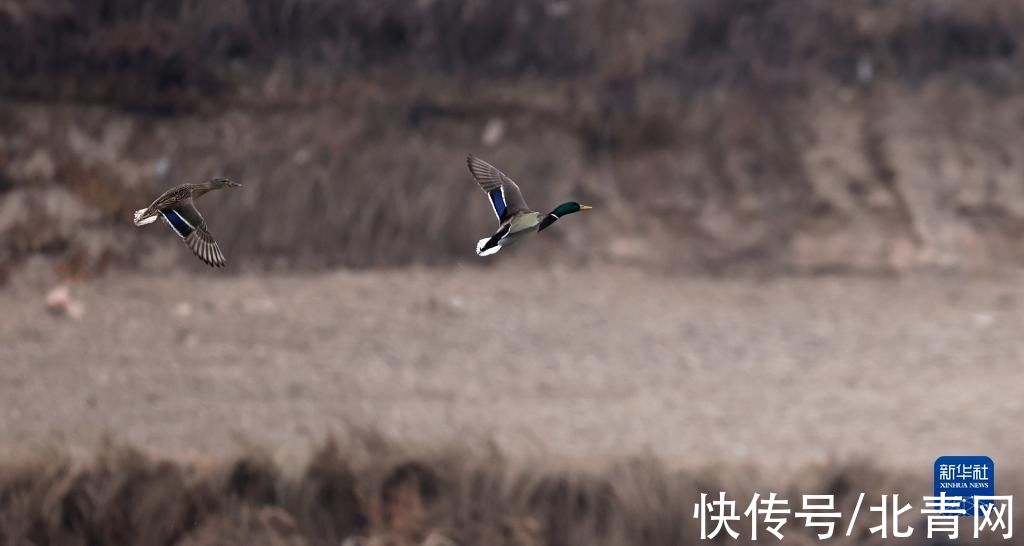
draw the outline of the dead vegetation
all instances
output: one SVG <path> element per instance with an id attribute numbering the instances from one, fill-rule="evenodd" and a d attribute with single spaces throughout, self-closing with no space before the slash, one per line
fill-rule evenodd
<path id="1" fill-rule="evenodd" d="M 575 471 L 513 464 L 496 453 L 469 447 L 432 452 L 401 449 L 375 439 L 342 447 L 331 441 L 297 473 L 288 472 L 256 453 L 212 466 L 154 459 L 132 449 L 111 448 L 84 466 L 52 459 L 34 464 L 0 468 L 0 541 L 5 544 L 210 545 L 214 544 L 289 545 L 439 545 L 480 544 L 519 546 L 564 545 L 674 545 L 699 543 L 699 528 L 691 513 L 700 493 L 724 490 L 742 506 L 753 492 L 777 491 L 782 499 L 807 493 L 836 495 L 838 508 L 852 513 L 858 494 L 902 493 L 912 499 L 926 490 L 926 484 L 859 466 L 818 469 L 784 486 L 743 471 L 727 477 L 722 469 L 707 474 L 668 470 L 651 457 L 629 460 L 600 471 Z M 862 513 L 855 534 L 828 543 L 887 544 L 865 530 L 878 523 Z M 816 544 L 815 530 L 801 527 L 795 519 L 783 528 L 787 543 Z M 913 517 L 904 522 L 916 527 L 915 536 L 924 536 L 923 522 Z M 977 544 L 1001 544 L 1001 538 L 982 538 Z M 749 537 L 746 520 L 734 529 Z"/>
<path id="2" fill-rule="evenodd" d="M 1014 30 L 1024 17 L 1024 7 L 1018 2 L 985 1 L 940 7 L 922 0 L 889 5 L 863 0 L 828 6 L 806 1 L 780 4 L 745 0 L 672 2 L 642 1 L 628 7 L 612 0 L 582 3 L 535 0 L 510 5 L 471 0 L 438 0 L 410 6 L 405 2 L 364 0 L 341 3 L 324 0 L 229 0 L 212 6 L 187 0 L 105 0 L 90 3 L 5 0 L 0 5 L 0 65 L 9 76 L 0 83 L 4 95 L 96 101 L 132 109 L 172 112 L 200 107 L 203 101 L 230 98 L 247 79 L 265 72 L 276 62 L 290 63 L 306 80 L 325 70 L 336 80 L 357 79 L 390 68 L 417 77 L 442 75 L 469 83 L 492 77 L 510 81 L 533 77 L 572 85 L 581 91 L 598 84 L 596 98 L 606 108 L 630 110 L 650 103 L 635 94 L 636 88 L 664 77 L 686 82 L 693 91 L 707 85 L 814 84 L 813 77 L 823 75 L 849 83 L 858 80 L 858 59 L 870 58 L 878 75 L 916 79 L 974 63 L 1006 61 L 1019 65 Z"/>
<path id="3" fill-rule="evenodd" d="M 0 198 L 39 202 L 48 223 L 65 188 L 90 212 L 32 243 L 0 247 L 0 272 L 41 254 L 86 275 L 111 267 L 139 267 L 139 256 L 151 256 L 156 240 L 114 233 L 118 218 L 171 183 L 225 174 L 248 181 L 247 196 L 226 204 L 217 236 L 252 265 L 264 268 L 376 267 L 473 259 L 471 245 L 491 224 L 460 163 L 468 151 L 484 155 L 531 185 L 530 200 L 539 208 L 570 196 L 593 201 L 606 220 L 575 241 L 574 257 L 709 271 L 885 271 L 921 268 L 986 269 L 1024 261 L 1017 247 L 1023 198 L 1015 187 L 1024 159 L 1013 146 L 1024 106 L 1013 98 L 1024 82 L 1016 30 L 1024 20 L 1024 3 L 993 0 L 939 5 L 930 1 L 821 3 L 810 1 L 571 2 L 536 0 L 512 4 L 467 0 L 402 1 L 230 0 L 213 4 L 189 1 L 111 0 L 92 2 L 4 0 L 0 8 L 0 98 Z M 28 220 L 0 207 L 0 232 L 11 242 Z"/>

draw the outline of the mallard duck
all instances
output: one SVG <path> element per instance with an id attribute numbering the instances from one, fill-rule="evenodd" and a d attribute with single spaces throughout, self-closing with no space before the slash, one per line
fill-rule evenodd
<path id="1" fill-rule="evenodd" d="M 148 208 L 137 210 L 134 214 L 134 222 L 136 226 L 143 226 L 162 218 L 185 242 L 194 254 L 205 263 L 213 267 L 222 267 L 226 265 L 226 260 L 217 243 L 207 229 L 206 222 L 195 206 L 194 201 L 207 192 L 227 188 L 240 187 L 240 184 L 224 178 L 215 178 L 207 182 L 198 184 L 187 183 L 176 186 L 163 193 Z"/>
<path id="2" fill-rule="evenodd" d="M 499 228 L 491 237 L 480 239 L 475 250 L 478 256 L 487 256 L 496 253 L 504 246 L 509 245 L 532 233 L 542 231 L 564 216 L 570 214 L 591 209 L 592 207 L 573 201 L 562 203 L 545 215 L 529 209 L 516 183 L 494 166 L 470 154 L 466 159 L 470 172 L 487 195 L 499 222 Z"/>

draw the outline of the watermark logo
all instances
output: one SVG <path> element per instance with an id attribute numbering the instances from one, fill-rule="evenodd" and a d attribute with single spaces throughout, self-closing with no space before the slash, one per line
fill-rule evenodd
<path id="1" fill-rule="evenodd" d="M 941 456 L 934 462 L 934 497 L 942 496 L 958 500 L 944 503 L 942 507 L 947 515 L 975 516 L 976 512 L 975 506 L 990 508 L 993 503 L 990 499 L 995 496 L 995 468 L 991 458 L 984 456 Z"/>
<path id="2" fill-rule="evenodd" d="M 934 466 L 934 496 L 923 496 L 921 506 L 916 512 L 909 499 L 898 494 L 880 494 L 871 498 L 863 491 L 854 499 L 848 493 L 839 498 L 834 494 L 803 494 L 798 508 L 772 491 L 766 497 L 754 492 L 745 510 L 724 492 L 718 492 L 717 498 L 704 492 L 694 505 L 693 518 L 699 520 L 700 540 L 738 540 L 749 531 L 750 542 L 762 539 L 779 541 L 802 520 L 804 529 L 800 533 L 812 532 L 820 542 L 839 536 L 848 537 L 874 535 L 881 539 L 911 537 L 924 516 L 924 536 L 929 541 L 940 538 L 955 541 L 971 538 L 996 537 L 1008 540 L 1013 537 L 1013 495 L 995 496 L 995 463 L 987 456 L 943 456 L 936 460 Z"/>
<path id="3" fill-rule="evenodd" d="M 739 511 L 743 505 L 720 491 L 717 497 L 701 492 L 699 502 L 694 504 L 693 518 L 699 520 L 700 540 L 738 540 L 749 532 L 750 541 L 765 539 L 774 542 L 784 540 L 784 533 L 794 529 L 786 526 L 792 519 L 794 527 L 803 519 L 803 534 L 810 530 L 821 542 L 836 537 L 866 536 L 864 531 L 881 539 L 911 537 L 921 516 L 925 516 L 926 527 L 921 530 L 929 541 L 936 539 L 958 540 L 998 537 L 1009 541 L 1013 536 L 1012 496 L 977 496 L 973 497 L 974 515 L 972 519 L 964 519 L 963 497 L 950 496 L 943 492 L 936 496 L 924 496 L 922 506 L 916 513 L 910 501 L 897 494 L 883 494 L 876 498 L 881 502 L 876 504 L 863 492 L 858 494 L 852 510 L 842 511 L 839 506 L 854 504 L 849 496 L 840 504 L 834 494 L 802 494 L 802 511 L 791 507 L 788 499 L 780 498 L 773 491 L 766 496 L 755 493 L 744 511 Z M 961 519 L 965 528 L 961 534 Z"/>

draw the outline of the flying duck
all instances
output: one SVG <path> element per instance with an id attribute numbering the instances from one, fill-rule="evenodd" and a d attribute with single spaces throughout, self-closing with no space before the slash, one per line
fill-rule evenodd
<path id="1" fill-rule="evenodd" d="M 475 250 L 478 256 L 487 256 L 496 253 L 504 246 L 514 243 L 532 233 L 542 231 L 551 225 L 561 217 L 570 214 L 591 209 L 592 207 L 573 201 L 562 203 L 545 215 L 529 209 L 516 183 L 494 166 L 470 154 L 467 158 L 467 165 L 472 175 L 487 195 L 499 222 L 499 228 L 491 237 L 480 239 Z"/>
<path id="2" fill-rule="evenodd" d="M 205 221 L 193 202 L 207 192 L 227 188 L 240 187 L 240 184 L 224 178 L 215 178 L 204 183 L 197 184 L 187 183 L 176 186 L 163 193 L 146 208 L 138 210 L 134 213 L 134 222 L 136 226 L 144 226 L 161 218 L 180 236 L 195 255 L 206 264 L 216 268 L 226 266 L 226 260 L 217 243 L 209 232 Z"/>

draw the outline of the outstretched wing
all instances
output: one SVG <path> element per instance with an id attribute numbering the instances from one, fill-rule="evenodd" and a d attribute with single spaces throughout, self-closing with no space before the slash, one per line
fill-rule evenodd
<path id="1" fill-rule="evenodd" d="M 517 184 L 494 166 L 470 154 L 467 158 L 467 164 L 471 173 L 481 187 L 487 194 L 499 222 L 504 222 L 519 212 L 529 210 Z"/>
<path id="2" fill-rule="evenodd" d="M 190 198 L 186 198 L 175 206 L 160 211 L 163 217 L 177 234 L 182 238 L 193 253 L 205 263 L 214 267 L 222 267 L 226 265 L 226 260 L 217 243 L 207 229 L 206 223 Z"/>
<path id="3" fill-rule="evenodd" d="M 186 243 L 197 257 L 198 257 L 205 263 L 213 267 L 224 267 L 227 261 L 217 243 L 207 229 L 204 223 L 185 239 Z"/>

